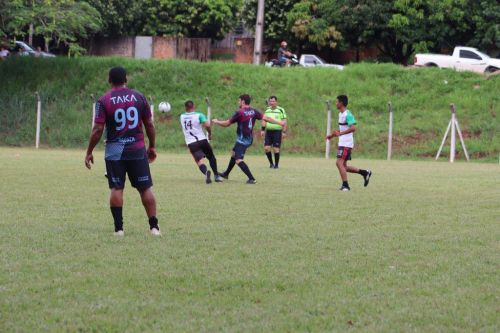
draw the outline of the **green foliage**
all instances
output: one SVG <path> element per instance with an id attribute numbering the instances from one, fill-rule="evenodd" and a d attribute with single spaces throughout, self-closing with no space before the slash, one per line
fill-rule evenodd
<path id="1" fill-rule="evenodd" d="M 105 26 L 101 34 L 108 36 L 122 36 L 149 35 L 158 36 L 165 35 L 191 37 L 206 37 L 218 39 L 222 37 L 233 28 L 237 19 L 237 14 L 242 4 L 242 0 L 181 0 L 145 0 L 141 1 L 135 0 L 88 0 L 103 16 Z"/>
<path id="2" fill-rule="evenodd" d="M 274 1 L 265 1 L 264 18 L 264 35 L 266 41 L 273 43 L 276 49 L 279 47 L 279 42 L 289 39 L 291 36 L 290 31 L 287 27 L 287 14 L 292 9 L 295 4 L 300 2 L 300 0 L 278 0 Z M 254 30 L 256 21 L 257 9 L 257 0 L 246 1 L 242 13 L 242 17 L 245 22 L 246 26 L 252 30 Z"/>
<path id="3" fill-rule="evenodd" d="M 290 134 L 284 144 L 284 152 L 320 155 L 324 152 L 326 125 L 325 101 L 345 92 L 350 98 L 349 106 L 359 122 L 356 138 L 356 155 L 383 159 L 386 155 L 387 123 L 387 102 L 392 101 L 395 110 L 394 157 L 399 158 L 433 158 L 439 145 L 450 117 L 449 103 L 456 103 L 459 120 L 473 159 L 497 160 L 500 149 L 500 140 L 495 139 L 500 131 L 500 124 L 497 120 L 500 103 L 500 76 L 493 76 L 489 79 L 474 73 L 425 68 L 419 69 L 407 69 L 391 64 L 354 64 L 341 71 L 330 68 L 277 68 L 217 62 L 204 63 L 184 61 L 146 61 L 118 58 L 43 59 L 19 57 L 0 62 L 0 130 L 0 145 L 32 145 L 34 141 L 35 115 L 34 91 L 41 92 L 44 113 L 41 138 L 42 144 L 51 147 L 85 147 L 89 135 L 91 116 L 90 94 L 101 95 L 108 89 L 107 72 L 111 66 L 123 65 L 129 71 L 129 85 L 154 98 L 156 106 L 162 100 L 169 101 L 174 109 L 169 116 L 157 114 L 158 145 L 161 150 L 184 151 L 184 142 L 177 118 L 184 109 L 183 104 L 186 99 L 193 99 L 200 110 L 205 111 L 204 97 L 209 96 L 212 102 L 214 117 L 227 118 L 237 109 L 236 98 L 245 91 L 252 95 L 255 107 L 263 108 L 263 102 L 269 95 L 276 95 L 290 117 Z M 217 149 L 230 149 L 235 140 L 234 129 L 216 128 L 213 143 Z M 258 138 L 255 145 L 262 145 L 262 140 Z"/>
<path id="4" fill-rule="evenodd" d="M 499 253 L 498 201 L 500 177 L 499 166 L 490 164 L 360 160 L 356 154 L 351 164 L 375 170 L 370 185 L 364 189 L 360 175 L 349 174 L 352 193 L 337 191 L 340 181 L 334 160 L 282 156 L 280 170 L 269 170 L 264 154 L 245 158 L 259 182 L 254 186 L 245 185 L 243 173 L 235 167 L 228 182 L 207 185 L 186 149 L 178 156 L 160 150 L 158 159 L 151 166 L 162 238 L 152 238 L 138 193 L 127 183 L 124 195 L 124 238 L 114 237 L 102 151 L 97 151 L 91 172 L 83 166 L 85 149 L 76 150 L 0 148 L 1 173 L 0 228 L 0 325 L 3 332 L 443 332 L 498 332 L 500 325 L 498 313 Z M 229 151 L 216 154 L 222 168 L 229 159 Z"/>
<path id="5" fill-rule="evenodd" d="M 28 26 L 32 23 L 34 30 L 34 34 L 43 36 L 45 43 L 45 48 L 48 52 L 48 46 L 51 41 L 55 41 L 57 45 L 63 44 L 75 49 L 82 50 L 76 47 L 79 38 L 86 38 L 100 29 L 101 25 L 101 19 L 98 11 L 87 3 L 83 1 L 67 0 L 52 1 L 50 0 L 34 0 L 30 1 L 10 0 L 3 0 L 5 5 L 0 11 L 0 19 L 2 23 L 3 34 L 15 37 L 22 37 L 26 35 L 28 30 Z"/>

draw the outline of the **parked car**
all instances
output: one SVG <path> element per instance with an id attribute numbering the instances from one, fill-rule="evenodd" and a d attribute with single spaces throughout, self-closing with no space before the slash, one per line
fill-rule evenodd
<path id="1" fill-rule="evenodd" d="M 318 56 L 311 54 L 302 54 L 299 60 L 299 64 L 304 67 L 332 67 L 341 70 L 345 69 L 344 68 L 344 66 L 336 64 L 330 64 L 328 63 Z"/>
<path id="2" fill-rule="evenodd" d="M 436 67 L 443 68 L 452 68 L 456 70 L 467 71 L 472 71 L 480 73 L 491 73 L 500 70 L 500 59 L 491 58 L 487 55 L 481 52 L 475 48 L 458 46 L 454 48 L 453 54 L 451 56 L 447 55 L 433 54 L 416 54 L 414 64 L 417 66 Z"/>
<path id="3" fill-rule="evenodd" d="M 32 47 L 25 43 L 21 41 L 15 41 L 15 45 L 12 51 L 14 51 L 11 53 L 17 53 L 18 55 L 25 56 L 49 57 L 55 57 L 55 55 L 51 53 L 42 51 L 40 50 L 34 50 Z"/>

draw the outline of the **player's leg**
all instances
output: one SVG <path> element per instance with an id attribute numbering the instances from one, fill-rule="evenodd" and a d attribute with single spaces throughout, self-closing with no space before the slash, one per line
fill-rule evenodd
<path id="1" fill-rule="evenodd" d="M 203 151 L 205 155 L 209 162 L 211 168 L 214 174 L 214 178 L 216 182 L 221 182 L 222 180 L 218 173 L 217 162 L 215 155 L 212 148 L 210 144 L 209 144 L 207 140 L 203 145 Z"/>
<path id="2" fill-rule="evenodd" d="M 350 173 L 355 173 L 359 174 L 363 177 L 364 181 L 364 186 L 366 187 L 368 184 L 372 174 L 372 171 L 358 168 L 353 166 L 347 166 L 347 163 L 346 165 L 346 171 Z M 350 161 L 351 157 L 349 154 L 349 159 Z"/>
<path id="3" fill-rule="evenodd" d="M 200 171 L 205 177 L 206 184 L 210 184 L 212 182 L 211 179 L 211 173 L 208 169 L 205 163 L 205 158 L 202 158 L 197 161 L 196 162 Z"/>
<path id="4" fill-rule="evenodd" d="M 280 150 L 282 139 L 282 131 L 274 131 L 273 140 L 272 147 L 273 145 L 275 162 L 274 168 L 277 169 L 279 168 L 280 154 Z"/>
<path id="5" fill-rule="evenodd" d="M 146 158 L 139 160 L 134 160 L 126 161 L 127 171 L 131 185 L 139 191 L 141 200 L 147 215 L 151 234 L 155 236 L 161 235 L 156 214 L 156 200 L 151 188 L 153 184 L 148 160 Z"/>
<path id="6" fill-rule="evenodd" d="M 348 148 L 346 147 L 338 147 L 336 165 L 339 171 L 340 176 L 342 181 L 342 185 L 340 189 L 342 191 L 349 191 L 350 189 L 348 182 L 347 175 L 346 166 L 346 161 L 348 154 Z"/>
<path id="7" fill-rule="evenodd" d="M 270 164 L 270 168 L 273 168 L 274 166 L 271 149 L 271 143 L 272 145 L 271 138 L 271 131 L 266 131 L 265 134 L 264 147 L 265 153 L 267 157 Z"/>
<path id="8" fill-rule="evenodd" d="M 237 143 L 235 146 L 235 157 L 236 163 L 247 177 L 248 177 L 247 184 L 254 184 L 257 182 L 256 181 L 250 170 L 248 166 L 243 160 L 246 150 L 249 146 Z"/>
<path id="9" fill-rule="evenodd" d="M 123 190 L 125 183 L 125 179 L 126 175 L 125 168 L 122 161 L 110 161 L 106 160 L 106 171 L 108 182 L 110 190 L 110 209 L 113 217 L 115 230 L 115 234 L 121 236 L 124 234 L 123 229 L 123 217 L 122 213 L 123 201 Z"/>
<path id="10" fill-rule="evenodd" d="M 236 143 L 231 153 L 231 157 L 227 168 L 225 172 L 218 174 L 222 177 L 226 179 L 228 179 L 230 173 L 234 167 L 236 163 L 235 154 L 235 148 L 238 144 Z"/>

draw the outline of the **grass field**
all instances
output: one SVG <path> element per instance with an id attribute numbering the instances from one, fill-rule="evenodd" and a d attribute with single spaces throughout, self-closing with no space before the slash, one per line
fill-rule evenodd
<path id="1" fill-rule="evenodd" d="M 236 167 L 228 181 L 207 186 L 188 154 L 161 154 L 152 167 L 163 237 L 151 238 L 138 194 L 127 184 L 124 210 L 125 238 L 115 238 L 107 201 L 108 193 L 101 152 L 96 152 L 96 164 L 91 172 L 83 166 L 84 151 L 0 148 L 0 332 L 161 332 L 320 331 L 411 332 L 498 332 L 500 328 L 500 166 L 496 164 L 361 160 L 355 157 L 353 165 L 370 168 L 375 172 L 370 185 L 363 189 L 361 176 L 350 175 L 351 193 L 338 192 L 339 180 L 333 160 L 283 156 L 281 170 L 269 170 L 264 156 L 249 156 L 248 163 L 260 183 L 246 186 L 243 174 Z M 228 153 L 219 152 L 218 159 L 222 170 L 226 166 Z"/>

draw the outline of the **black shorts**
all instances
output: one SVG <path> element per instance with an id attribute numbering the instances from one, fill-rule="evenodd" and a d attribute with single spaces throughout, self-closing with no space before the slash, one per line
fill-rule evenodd
<path id="1" fill-rule="evenodd" d="M 246 151 L 250 145 L 246 145 L 236 142 L 233 148 L 234 156 L 235 159 L 237 160 L 241 159 L 242 161 L 244 157 Z"/>
<path id="2" fill-rule="evenodd" d="M 282 140 L 282 130 L 267 130 L 265 136 L 264 146 L 271 146 L 276 148 L 280 148 Z"/>
<path id="3" fill-rule="evenodd" d="M 351 160 L 351 154 L 352 148 L 339 146 L 337 152 L 337 158 L 347 161 L 347 160 Z"/>
<path id="4" fill-rule="evenodd" d="M 212 148 L 207 139 L 199 141 L 195 142 L 194 142 L 188 145 L 188 147 L 192 155 L 196 162 L 197 162 L 206 157 L 210 158 L 214 155 L 213 152 Z"/>
<path id="5" fill-rule="evenodd" d="M 148 160 L 146 157 L 144 159 L 136 160 L 106 160 L 106 168 L 109 188 L 119 189 L 123 189 L 125 185 L 126 175 L 127 173 L 131 184 L 135 188 L 141 190 L 149 188 L 153 185 Z"/>

